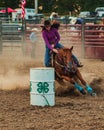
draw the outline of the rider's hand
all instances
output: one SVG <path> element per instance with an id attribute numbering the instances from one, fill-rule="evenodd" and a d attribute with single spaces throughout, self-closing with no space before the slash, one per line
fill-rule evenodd
<path id="1" fill-rule="evenodd" d="M 55 49 L 52 49 L 53 52 L 58 53 L 58 50 L 54 48 Z"/>
<path id="2" fill-rule="evenodd" d="M 54 46 L 56 45 L 52 44 L 52 48 L 56 47 Z"/>

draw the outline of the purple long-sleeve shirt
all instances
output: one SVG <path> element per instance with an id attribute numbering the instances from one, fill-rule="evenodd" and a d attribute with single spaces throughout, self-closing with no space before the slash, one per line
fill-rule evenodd
<path id="1" fill-rule="evenodd" d="M 54 43 L 56 45 L 60 40 L 60 36 L 57 30 L 58 29 L 52 28 L 51 27 L 50 31 L 47 30 L 43 30 L 42 33 L 43 38 L 47 47 L 52 50 L 53 49 L 51 45 L 51 43 Z"/>

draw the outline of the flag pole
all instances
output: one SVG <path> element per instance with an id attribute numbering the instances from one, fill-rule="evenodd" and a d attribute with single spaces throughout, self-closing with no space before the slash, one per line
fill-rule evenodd
<path id="1" fill-rule="evenodd" d="M 26 26 L 25 21 L 25 15 L 26 11 L 25 13 L 26 0 L 21 0 L 21 6 L 22 10 L 21 15 L 22 21 L 22 25 L 23 37 L 23 42 L 24 44 L 25 42 L 25 32 L 26 28 L 25 24 Z M 23 54 L 25 54 L 25 47 L 23 43 L 23 47 L 22 50 L 23 48 Z"/>
<path id="2" fill-rule="evenodd" d="M 34 1 L 35 7 L 34 5 L 35 9 L 35 12 L 37 15 L 38 11 L 38 0 L 36 0 Z"/>

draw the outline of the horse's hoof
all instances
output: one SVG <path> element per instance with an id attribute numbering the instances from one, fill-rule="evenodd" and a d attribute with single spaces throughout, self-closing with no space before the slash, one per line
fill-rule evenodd
<path id="1" fill-rule="evenodd" d="M 85 92 L 83 88 L 80 92 L 84 95 L 87 93 Z"/>
<path id="2" fill-rule="evenodd" d="M 92 91 L 91 96 L 96 96 L 97 95 L 94 91 L 93 93 Z"/>

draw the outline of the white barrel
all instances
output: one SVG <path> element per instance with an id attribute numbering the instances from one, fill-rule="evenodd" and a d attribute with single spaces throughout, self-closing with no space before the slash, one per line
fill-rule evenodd
<path id="1" fill-rule="evenodd" d="M 54 106 L 55 104 L 55 98 L 54 83 L 55 79 L 54 72 L 54 68 L 50 67 L 41 67 L 37 68 L 31 68 L 30 71 L 30 103 L 31 105 L 44 106 Z"/>

